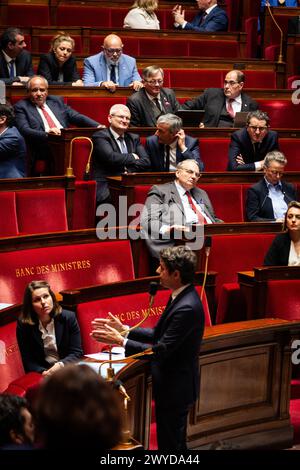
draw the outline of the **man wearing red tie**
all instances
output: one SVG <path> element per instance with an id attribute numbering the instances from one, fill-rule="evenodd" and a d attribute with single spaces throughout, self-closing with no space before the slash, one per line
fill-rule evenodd
<path id="1" fill-rule="evenodd" d="M 206 192 L 198 187 L 197 184 L 201 175 L 199 166 L 195 160 L 190 159 L 180 162 L 176 168 L 176 177 L 174 182 L 154 186 L 150 189 L 141 218 L 142 232 L 151 254 L 155 258 L 159 258 L 159 252 L 164 247 L 175 246 L 175 240 L 170 237 L 174 231 L 187 232 L 190 225 L 195 224 L 200 225 L 223 222 L 215 216 L 212 204 Z"/>

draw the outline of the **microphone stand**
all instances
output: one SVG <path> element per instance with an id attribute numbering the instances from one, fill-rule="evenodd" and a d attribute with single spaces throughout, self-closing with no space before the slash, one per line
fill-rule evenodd
<path id="1" fill-rule="evenodd" d="M 93 144 L 92 140 L 88 137 L 84 136 L 77 136 L 72 139 L 70 145 L 70 149 L 68 166 L 66 169 L 66 176 L 70 177 L 75 175 L 74 174 L 72 165 L 73 149 L 73 142 L 77 140 L 88 140 L 91 146 L 90 151 L 88 158 L 88 160 L 83 178 L 84 180 L 88 179 L 88 175 L 90 170 L 90 163 L 91 157 L 93 150 Z"/>
<path id="2" fill-rule="evenodd" d="M 206 283 L 208 270 L 208 261 L 210 252 L 211 244 L 211 237 L 206 237 L 205 244 L 204 243 L 205 249 L 205 259 L 204 276 L 200 297 L 201 302 L 202 300 L 204 291 Z"/>
<path id="3" fill-rule="evenodd" d="M 283 32 L 279 25 L 275 19 L 273 13 L 272 13 L 269 1 L 266 1 L 266 5 L 268 9 L 268 11 L 273 22 L 276 26 L 278 29 L 280 33 L 280 49 L 278 59 L 278 63 L 282 64 L 284 63 L 283 58 Z"/>

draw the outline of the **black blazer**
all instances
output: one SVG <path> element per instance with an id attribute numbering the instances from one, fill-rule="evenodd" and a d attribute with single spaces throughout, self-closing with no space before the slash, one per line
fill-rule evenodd
<path id="1" fill-rule="evenodd" d="M 255 166 L 254 162 L 263 160 L 268 152 L 275 150 L 279 150 L 278 137 L 277 132 L 271 130 L 266 134 L 261 143 L 257 153 L 254 152 L 254 148 L 246 128 L 246 127 L 232 133 L 229 151 L 228 171 L 255 171 Z M 243 157 L 245 164 L 237 164 L 236 158 L 240 153 Z"/>
<path id="2" fill-rule="evenodd" d="M 164 88 L 161 89 L 160 92 L 163 110 L 160 114 L 159 110 L 155 113 L 155 108 L 149 99 L 144 88 L 143 88 L 137 92 L 133 94 L 128 98 L 126 103 L 130 110 L 131 114 L 131 120 L 130 125 L 136 127 L 155 127 L 157 119 L 161 114 L 171 113 L 175 113 L 179 110 L 180 106 L 176 99 L 175 93 L 172 89 Z"/>
<path id="3" fill-rule="evenodd" d="M 62 313 L 54 318 L 55 332 L 59 360 L 65 364 L 79 360 L 83 354 L 81 343 L 80 331 L 78 323 L 74 312 L 63 310 Z M 34 325 L 25 324 L 18 320 L 17 325 L 17 332 L 16 330 L 18 344 L 20 351 L 25 372 L 36 372 L 41 373 L 51 367 L 45 360 L 45 355 L 41 332 L 39 331 L 38 323 Z"/>
<path id="4" fill-rule="evenodd" d="M 150 166 L 149 158 L 137 134 L 126 132 L 124 138 L 127 147 L 128 153 L 121 153 L 120 149 L 111 132 L 110 129 L 102 129 L 92 136 L 94 147 L 92 158 L 92 173 L 93 177 L 97 182 L 97 203 L 101 202 L 109 197 L 109 192 L 106 177 L 121 175 L 124 171 L 133 172 L 138 172 L 147 171 Z M 138 161 L 134 158 L 133 153 L 137 154 L 140 157 Z"/>
<path id="5" fill-rule="evenodd" d="M 276 236 L 273 241 L 265 257 L 264 262 L 264 266 L 288 266 L 288 262 L 290 249 L 291 240 L 288 232 L 284 232 L 286 233 L 281 233 Z"/>
<path id="6" fill-rule="evenodd" d="M 275 220 L 271 198 L 268 197 L 268 190 L 266 182 L 264 178 L 249 188 L 247 192 L 246 209 L 247 220 L 252 221 L 273 221 Z M 296 190 L 293 184 L 282 181 L 282 190 L 286 204 L 293 200 L 296 200 Z"/>
<path id="7" fill-rule="evenodd" d="M 164 163 L 165 148 L 164 144 L 159 144 L 158 137 L 154 135 L 147 138 L 146 143 L 146 151 L 150 158 L 151 166 L 150 171 L 158 172 L 165 171 L 165 161 Z M 204 169 L 204 165 L 202 161 L 200 156 L 200 152 L 198 140 L 192 137 L 185 135 L 185 142 L 187 149 L 183 154 L 177 144 L 176 153 L 176 163 L 180 162 L 187 159 L 192 159 L 196 160 L 199 165 L 201 171 L 205 170 Z"/>
<path id="8" fill-rule="evenodd" d="M 76 59 L 72 56 L 63 64 L 60 69 L 57 59 L 56 61 L 55 53 L 51 52 L 49 53 L 41 55 L 37 73 L 42 76 L 46 78 L 49 84 L 70 84 L 80 79 L 80 76 L 77 69 Z M 63 82 L 59 82 L 59 74 L 61 70 L 63 74 Z"/>
<path id="9" fill-rule="evenodd" d="M 24 50 L 17 56 L 15 60 L 16 68 L 16 73 L 17 77 L 13 78 L 10 78 L 7 66 L 7 64 L 2 51 L 0 50 L 0 80 L 4 81 L 8 85 L 20 80 L 17 78 L 20 76 L 25 76 L 29 77 L 34 75 L 34 71 L 33 71 L 31 54 L 28 51 Z"/>
<path id="10" fill-rule="evenodd" d="M 206 127 L 218 127 L 221 113 L 226 101 L 223 89 L 219 88 L 207 88 L 202 95 L 200 95 L 194 99 L 186 101 L 182 106 L 182 109 L 190 109 L 199 110 L 204 109 L 205 111 L 203 122 Z M 258 104 L 251 98 L 246 94 L 242 92 L 241 95 L 242 104 L 241 111 L 246 112 L 254 111 L 258 109 Z"/>
<path id="11" fill-rule="evenodd" d="M 199 376 L 198 357 L 204 329 L 204 315 L 201 301 L 194 287 L 190 285 L 179 294 L 172 303 L 167 305 L 155 328 L 137 328 L 129 333 L 125 349 L 126 356 L 140 352 L 154 345 L 155 354 L 151 364 L 153 385 L 153 392 L 156 405 L 169 408 L 183 406 L 193 403 L 198 397 Z"/>

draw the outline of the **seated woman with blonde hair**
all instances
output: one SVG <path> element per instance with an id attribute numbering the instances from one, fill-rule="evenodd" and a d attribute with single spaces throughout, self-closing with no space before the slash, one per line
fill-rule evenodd
<path id="1" fill-rule="evenodd" d="M 75 42 L 66 32 L 58 32 L 58 34 L 52 39 L 51 44 L 50 52 L 46 54 L 41 55 L 37 73 L 46 78 L 49 84 L 62 85 L 83 86 L 83 82 L 80 78 L 78 71 L 75 57 L 72 55 L 75 47 Z"/>
<path id="2" fill-rule="evenodd" d="M 265 257 L 264 264 L 266 266 L 300 266 L 300 202 L 292 201 L 288 204 L 287 213 L 286 211 L 283 227 L 284 233 L 281 233 L 275 237 Z"/>
<path id="3" fill-rule="evenodd" d="M 153 29 L 157 30 L 160 29 L 159 21 L 155 13 L 158 7 L 158 0 L 135 0 L 134 4 L 132 5 L 131 9 L 126 16 L 124 20 L 124 28 L 141 29 Z"/>

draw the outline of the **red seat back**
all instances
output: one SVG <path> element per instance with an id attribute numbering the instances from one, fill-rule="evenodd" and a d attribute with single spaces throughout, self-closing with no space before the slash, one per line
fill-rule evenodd
<path id="1" fill-rule="evenodd" d="M 96 181 L 75 181 L 75 189 L 73 205 L 73 217 L 72 215 L 73 224 L 72 229 L 75 230 L 82 229 L 91 228 L 95 227 L 96 200 Z"/>
<path id="2" fill-rule="evenodd" d="M 273 281 L 268 281 L 267 292 L 266 317 L 272 317 L 281 318 L 287 320 L 300 320 L 300 298 L 299 294 L 300 290 L 300 280 L 271 280 Z"/>
<path id="3" fill-rule="evenodd" d="M 106 97 L 97 98 L 73 97 L 67 97 L 67 104 L 78 112 L 86 115 L 100 123 L 108 126 L 108 122 L 107 118 L 109 113 L 110 108 L 115 104 L 126 104 L 126 97 L 114 97 L 104 98 Z"/>
<path id="4" fill-rule="evenodd" d="M 299 110 L 297 104 L 293 104 L 291 100 L 281 100 L 277 99 L 275 100 L 257 99 L 261 110 L 267 112 L 270 118 L 270 123 L 273 128 L 300 128 L 299 114 Z"/>
<path id="5" fill-rule="evenodd" d="M 223 74 L 221 70 L 206 70 L 198 69 L 194 70 L 188 69 L 170 69 L 170 87 L 173 88 L 177 87 L 196 88 L 216 87 L 217 88 L 223 86 Z"/>
<path id="6" fill-rule="evenodd" d="M 57 25 L 76 26 L 106 27 L 111 27 L 110 14 L 110 10 L 106 8 L 99 9 L 98 7 L 85 5 L 78 6 L 76 5 L 59 5 L 57 8 Z"/>
<path id="7" fill-rule="evenodd" d="M 44 279 L 48 281 L 55 292 L 67 289 L 74 289 L 80 287 L 134 279 L 134 270 L 131 249 L 129 240 L 111 240 L 92 243 L 73 244 L 58 246 L 49 246 L 18 251 L 18 257 L 14 251 L 0 253 L 0 301 L 4 303 L 21 303 L 26 284 L 35 279 Z"/>
<path id="8" fill-rule="evenodd" d="M 56 231 L 63 231 L 68 230 L 65 199 L 65 191 L 62 189 L 57 189 L 55 190 L 29 190 L 16 192 L 17 219 L 18 219 L 19 232 L 23 234 L 29 234 Z"/>
<path id="9" fill-rule="evenodd" d="M 242 187 L 240 184 L 202 184 L 200 179 L 199 187 L 207 192 L 213 206 L 216 216 L 221 219 L 226 223 L 235 222 L 243 222 L 243 210 Z"/>
<path id="10" fill-rule="evenodd" d="M 225 138 L 216 139 L 212 138 L 199 138 L 199 144 L 201 155 L 201 157 L 205 167 L 205 171 L 219 172 L 227 170 L 228 160 L 228 151 L 230 140 L 231 139 Z"/>
<path id="11" fill-rule="evenodd" d="M 288 162 L 286 166 L 286 170 L 289 171 L 300 171 L 300 139 L 296 138 L 280 138 L 279 144 L 280 146 L 280 150 L 283 152 L 286 157 Z"/>
<path id="12" fill-rule="evenodd" d="M 2 393 L 8 386 L 10 382 L 18 378 L 25 373 L 24 371 L 20 354 L 16 338 L 16 322 L 12 322 L 7 324 L 0 327 L 0 393 Z"/>
<path id="13" fill-rule="evenodd" d="M 3 237 L 14 236 L 18 234 L 18 229 L 17 216 L 16 205 L 15 192 L 0 192 L 0 236 Z"/>
<path id="14" fill-rule="evenodd" d="M 49 9 L 48 5 L 36 5 L 38 4 L 30 5 L 12 4 L 8 4 L 7 17 L 7 25 L 16 25 L 19 27 L 44 26 L 50 25 Z"/>

